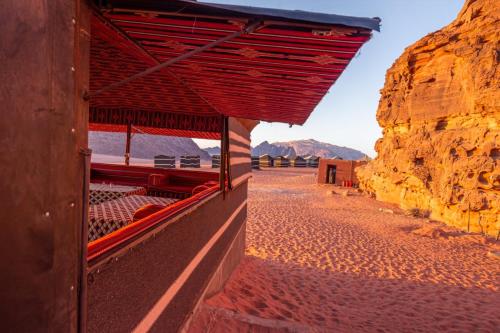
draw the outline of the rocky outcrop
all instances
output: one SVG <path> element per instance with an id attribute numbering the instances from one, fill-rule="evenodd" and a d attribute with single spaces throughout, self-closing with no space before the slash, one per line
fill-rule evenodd
<path id="1" fill-rule="evenodd" d="M 377 158 L 367 165 L 357 170 L 362 189 L 375 194 L 378 199 L 399 204 L 404 208 L 428 214 L 433 218 L 466 230 L 483 232 L 496 237 L 500 229 L 500 128 L 500 82 L 499 71 L 500 49 L 500 0 L 468 0 L 457 19 L 448 26 L 425 37 L 407 49 L 388 71 L 376 118 L 383 129 L 383 136 L 376 144 Z"/>

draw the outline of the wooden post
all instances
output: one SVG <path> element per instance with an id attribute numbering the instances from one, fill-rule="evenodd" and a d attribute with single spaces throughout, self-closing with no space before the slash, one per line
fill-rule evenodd
<path id="1" fill-rule="evenodd" d="M 128 123 L 127 126 L 126 142 L 125 159 L 125 165 L 128 166 L 129 166 L 130 162 L 130 156 L 131 138 L 131 127 L 132 127 L 131 123 Z"/>
<path id="2" fill-rule="evenodd" d="M 2 114 L 0 121 L 0 141 L 7 144 L 0 145 L 0 205 L 1 217 L 0 248 L 0 322 L 3 329 L 14 332 L 77 332 L 79 328 L 80 289 L 86 280 L 86 273 L 82 271 L 82 229 L 84 206 L 83 196 L 85 159 L 80 150 L 87 148 L 88 118 L 88 105 L 82 97 L 88 89 L 90 33 L 90 23 L 87 0 L 39 0 L 36 5 L 30 0 L 3 0 L 0 12 L 1 62 L 0 99 Z"/>

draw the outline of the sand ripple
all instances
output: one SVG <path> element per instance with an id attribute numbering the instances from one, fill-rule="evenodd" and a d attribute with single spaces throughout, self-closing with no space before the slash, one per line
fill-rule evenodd
<path id="1" fill-rule="evenodd" d="M 401 211 L 372 199 L 357 195 L 350 196 L 332 195 L 328 186 L 318 186 L 311 171 L 290 171 L 257 171 L 249 189 L 249 217 L 247 231 L 247 255 L 222 292 L 206 302 L 208 307 L 229 310 L 236 314 L 305 325 L 298 331 L 353 332 L 499 332 L 500 295 L 499 291 L 500 261 L 487 255 L 489 251 L 498 250 L 498 245 L 486 241 L 480 236 L 466 235 L 444 226 L 404 215 Z M 228 331 L 227 325 L 222 331 L 215 322 L 212 332 Z M 276 327 L 276 331 L 297 331 L 297 325 L 289 330 Z M 394 214 L 382 211 L 390 207 Z M 234 331 L 247 331 L 239 329 L 233 325 Z M 261 331 L 254 327 L 248 331 Z"/>

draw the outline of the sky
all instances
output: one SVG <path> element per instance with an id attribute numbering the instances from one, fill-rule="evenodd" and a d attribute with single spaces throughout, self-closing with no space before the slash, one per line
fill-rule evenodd
<path id="1" fill-rule="evenodd" d="M 378 17 L 382 19 L 381 32 L 374 32 L 371 40 L 365 44 L 335 84 L 317 107 L 304 125 L 290 128 L 287 124 L 273 123 L 260 123 L 252 133 L 252 145 L 254 146 L 266 140 L 270 142 L 296 140 L 313 138 L 317 140 L 360 150 L 370 156 L 375 158 L 374 143 L 381 135 L 381 129 L 376 120 L 376 114 L 380 93 L 384 83 L 386 71 L 402 53 L 404 49 L 426 35 L 447 25 L 455 18 L 463 5 L 465 0 L 214 0 L 202 0 L 208 2 L 286 9 L 292 9 L 366 17 Z M 218 142 L 196 140 L 201 147 L 213 146 Z"/>

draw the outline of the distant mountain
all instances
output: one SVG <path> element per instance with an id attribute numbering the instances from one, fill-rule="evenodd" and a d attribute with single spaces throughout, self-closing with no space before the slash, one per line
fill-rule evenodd
<path id="1" fill-rule="evenodd" d="M 206 152 L 211 156 L 216 155 L 220 155 L 221 149 L 220 151 L 220 147 L 214 146 L 216 147 L 210 147 L 202 149 Z"/>
<path id="2" fill-rule="evenodd" d="M 273 157 L 278 156 L 296 156 L 296 153 L 293 147 L 281 146 L 275 144 L 271 144 L 267 141 L 265 141 L 260 144 L 252 149 L 252 155 L 254 156 L 258 156 L 266 154 L 273 156 Z"/>
<path id="3" fill-rule="evenodd" d="M 324 158 L 330 158 L 339 157 L 346 160 L 357 160 L 366 158 L 366 154 L 354 149 L 317 141 L 313 139 L 307 140 L 299 140 L 295 141 L 268 143 L 270 142 L 265 141 L 252 149 L 252 155 L 259 155 L 268 154 L 272 156 L 284 155 L 299 156 L 312 155 Z"/>
<path id="4" fill-rule="evenodd" d="M 190 155 L 199 155 L 204 160 L 211 160 L 210 156 L 207 152 L 203 150 L 190 138 L 174 137 L 140 134 L 136 134 L 132 136 L 131 145 L 131 156 L 136 158 L 153 159 L 155 155 L 159 154 L 180 156 L 185 154 Z M 124 133 L 89 132 L 89 146 L 94 153 L 101 154 L 119 156 L 123 156 L 125 151 L 125 145 L 126 137 Z"/>

